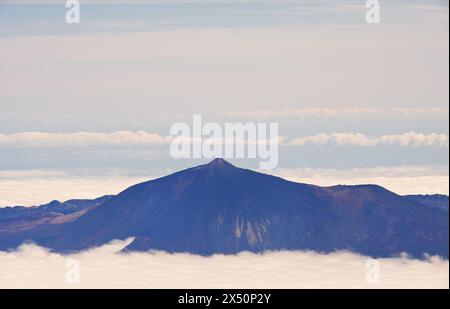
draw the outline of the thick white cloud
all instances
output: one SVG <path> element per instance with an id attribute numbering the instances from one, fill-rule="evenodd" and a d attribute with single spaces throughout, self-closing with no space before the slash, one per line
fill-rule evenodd
<path id="1" fill-rule="evenodd" d="M 211 257 L 204 257 L 187 254 L 170 254 L 162 252 L 122 254 L 116 254 L 128 241 L 120 241 L 98 248 L 73 255 L 63 256 L 32 245 L 23 246 L 16 252 L 0 252 L 0 288 L 245 288 L 449 288 L 449 261 L 433 257 L 426 261 L 411 260 L 405 257 L 373 260 L 367 257 L 345 252 L 329 254 L 319 254 L 311 252 L 292 251 L 270 252 L 263 254 L 253 254 L 245 252 L 237 255 L 215 255 Z M 79 283 L 73 282 L 79 276 Z"/>
<path id="2" fill-rule="evenodd" d="M 393 145 L 417 147 L 424 146 L 430 146 L 449 147 L 448 135 L 444 134 L 434 133 L 427 134 L 408 131 L 408 132 L 401 134 L 384 135 L 379 137 L 369 137 L 361 133 L 329 133 L 331 134 L 321 133 L 315 135 L 297 138 L 285 143 L 291 145 L 302 146 L 307 144 L 318 145 L 333 144 L 343 146 L 349 145 L 354 146 L 366 146 Z"/>

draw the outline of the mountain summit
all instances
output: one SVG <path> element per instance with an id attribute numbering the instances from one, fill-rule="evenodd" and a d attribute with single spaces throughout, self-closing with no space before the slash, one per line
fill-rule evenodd
<path id="1" fill-rule="evenodd" d="M 207 164 L 198 166 L 197 169 L 204 171 L 211 174 L 212 175 L 222 174 L 223 175 L 236 175 L 241 169 L 233 165 L 227 161 L 221 158 L 217 158 Z"/>
<path id="2" fill-rule="evenodd" d="M 376 257 L 394 256 L 404 252 L 416 257 L 422 257 L 425 253 L 448 257 L 448 211 L 393 193 L 380 186 L 372 185 L 322 187 L 292 182 L 276 177 L 236 167 L 222 159 L 216 159 L 208 164 L 188 169 L 157 179 L 132 186 L 101 204 L 91 208 L 77 218 L 61 224 L 46 224 L 25 232 L 0 234 L 0 240 L 7 239 L 10 247 L 30 239 L 55 251 L 65 252 L 76 251 L 104 244 L 115 239 L 136 238 L 125 250 L 130 251 L 162 250 L 170 252 L 186 252 L 203 255 L 219 253 L 230 254 L 242 251 L 262 252 L 268 250 L 313 250 L 319 252 L 332 252 L 338 250 L 347 250 Z"/>
<path id="3" fill-rule="evenodd" d="M 217 158 L 207 164 L 207 166 L 219 168 L 236 168 L 235 166 L 225 160 L 221 158 Z"/>

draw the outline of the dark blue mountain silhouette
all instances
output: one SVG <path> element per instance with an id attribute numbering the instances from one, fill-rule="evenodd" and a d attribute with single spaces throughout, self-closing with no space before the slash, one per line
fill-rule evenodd
<path id="1" fill-rule="evenodd" d="M 50 202 L 50 203 L 37 206 L 26 207 L 24 206 L 12 206 L 0 208 L 0 222 L 3 221 L 15 219 L 35 219 L 36 217 L 40 217 L 52 214 L 59 215 L 65 215 L 84 210 L 96 205 L 100 205 L 113 196 L 111 195 L 106 195 L 92 200 L 90 199 L 73 199 L 62 202 L 55 200 Z"/>
<path id="2" fill-rule="evenodd" d="M 448 212 L 449 212 L 449 198 L 447 195 L 437 194 L 433 194 L 429 195 L 410 195 L 404 196 L 411 200 L 430 206 L 439 208 Z"/>
<path id="3" fill-rule="evenodd" d="M 436 207 L 432 207 L 411 198 L 400 196 L 379 186 L 369 185 L 322 187 L 292 182 L 276 177 L 236 167 L 220 158 L 208 164 L 178 172 L 168 176 L 135 185 L 88 211 L 76 219 L 60 224 L 44 224 L 32 229 L 0 235 L 0 243 L 4 243 L 3 249 L 13 247 L 28 239 L 59 252 L 76 251 L 104 244 L 115 239 L 136 238 L 125 250 L 130 251 L 164 250 L 170 252 L 185 252 L 204 255 L 219 253 L 229 254 L 244 251 L 260 252 L 268 250 L 312 250 L 320 252 L 332 252 L 338 250 L 348 250 L 375 257 L 395 256 L 403 252 L 419 258 L 425 254 L 438 255 L 448 258 L 449 245 L 448 212 Z"/>

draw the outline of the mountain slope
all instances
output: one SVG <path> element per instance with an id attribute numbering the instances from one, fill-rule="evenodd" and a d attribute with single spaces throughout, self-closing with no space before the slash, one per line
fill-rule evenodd
<path id="1" fill-rule="evenodd" d="M 93 207 L 100 205 L 112 197 L 113 196 L 107 195 L 92 200 L 88 199 L 74 199 L 63 202 L 55 200 L 47 204 L 36 206 L 24 207 L 26 206 L 17 206 L 0 208 L 0 233 L 9 233 L 21 230 L 34 228 L 39 225 L 48 224 L 56 224 L 71 221 L 77 218 Z"/>
<path id="2" fill-rule="evenodd" d="M 436 207 L 448 212 L 449 210 L 449 197 L 445 195 L 439 194 L 434 194 L 432 195 L 410 195 L 404 196 L 409 199 L 432 207 Z"/>
<path id="3" fill-rule="evenodd" d="M 246 250 L 256 252 L 268 250 L 312 250 L 322 252 L 329 252 L 337 250 L 348 250 L 376 257 L 391 256 L 406 252 L 419 258 L 425 253 L 448 257 L 448 213 L 436 207 L 430 207 L 393 193 L 381 187 L 373 185 L 320 187 L 312 185 L 295 183 L 276 177 L 238 168 L 221 159 L 217 159 L 208 164 L 182 171 L 165 177 L 135 185 L 90 210 L 75 220 L 60 225 L 42 226 L 33 233 L 16 235 L 16 241 L 28 238 L 55 251 L 74 251 L 104 244 L 114 239 L 136 238 L 125 250 L 131 251 L 164 250 L 170 252 L 187 252 L 204 255 L 219 253 L 234 253 Z"/>

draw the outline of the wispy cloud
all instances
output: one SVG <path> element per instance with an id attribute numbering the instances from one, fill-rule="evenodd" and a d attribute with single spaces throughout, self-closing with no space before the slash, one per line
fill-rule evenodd
<path id="1" fill-rule="evenodd" d="M 62 147 L 67 146 L 74 147 L 97 146 L 128 146 L 151 145 L 158 145 L 170 143 L 172 139 L 170 136 L 162 136 L 158 134 L 141 131 L 132 132 L 128 131 L 118 131 L 110 133 L 88 132 L 66 133 L 25 132 L 6 135 L 0 133 L 0 146 L 9 147 Z"/>
<path id="2" fill-rule="evenodd" d="M 26 109 L 11 106 L 9 114 L 22 115 L 35 110 L 49 115 L 55 112 L 68 113 L 76 103 L 78 110 L 91 114 L 99 113 L 91 108 L 94 103 L 106 115 L 116 114 L 127 115 L 137 109 L 151 114 L 156 110 L 167 115 L 175 111 L 239 109 L 243 106 L 257 110 L 267 108 L 271 110 L 286 108 L 290 102 L 299 102 L 297 106 L 318 106 L 343 104 L 366 107 L 391 104 L 422 106 L 424 101 L 443 106 L 447 101 L 448 72 L 445 68 L 448 51 L 445 44 L 448 33 L 443 27 L 429 30 L 429 25 L 412 29 L 402 25 L 389 27 L 383 24 L 371 31 L 363 24 L 353 27 L 333 27 L 329 32 L 320 27 L 264 27 L 229 29 L 188 29 L 115 34 L 103 33 L 0 38 L 0 56 L 8 65 L 7 74 L 0 74 L 0 83 L 4 86 L 0 95 L 2 102 L 19 101 Z M 421 74 L 412 74 L 410 70 L 420 70 Z M 123 108 L 124 99 L 128 108 Z M 406 56 L 404 50 L 411 51 Z M 346 78 L 341 77 L 345 70 Z"/>
<path id="3" fill-rule="evenodd" d="M 99 146 L 115 146 L 120 147 L 166 145 L 173 141 L 173 136 L 163 136 L 155 133 L 151 133 L 144 131 L 119 131 L 111 133 L 91 132 L 61 133 L 31 132 L 25 132 L 9 134 L 0 134 L 0 147 L 17 147 L 21 148 L 42 147 L 76 147 Z M 290 145 L 301 146 L 309 144 L 316 145 L 363 146 L 396 145 L 407 147 L 427 147 L 431 146 L 448 147 L 448 136 L 444 134 L 434 133 L 425 134 L 411 131 L 401 134 L 397 134 L 383 135 L 379 137 L 370 137 L 362 133 L 323 133 L 289 140 L 285 137 L 277 137 L 282 145 Z"/>
<path id="4" fill-rule="evenodd" d="M 364 116 L 386 116 L 409 117 L 421 115 L 448 115 L 449 109 L 444 107 L 385 107 L 381 108 L 361 107 L 348 107 L 342 108 L 325 107 L 321 108 L 310 108 L 288 109 L 256 110 L 240 111 L 228 112 L 227 115 L 234 117 L 257 118 L 257 119 L 264 118 L 296 118 L 327 117 L 342 117 L 355 116 L 359 117 Z"/>
<path id="5" fill-rule="evenodd" d="M 427 147 L 431 146 L 448 147 L 449 145 L 448 136 L 444 134 L 433 133 L 427 134 L 410 131 L 402 134 L 383 135 L 379 137 L 370 137 L 360 133 L 320 133 L 315 135 L 297 138 L 285 143 L 288 145 L 302 146 L 307 144 L 318 145 L 327 145 L 352 146 L 364 146 L 396 145 L 406 147 Z"/>

